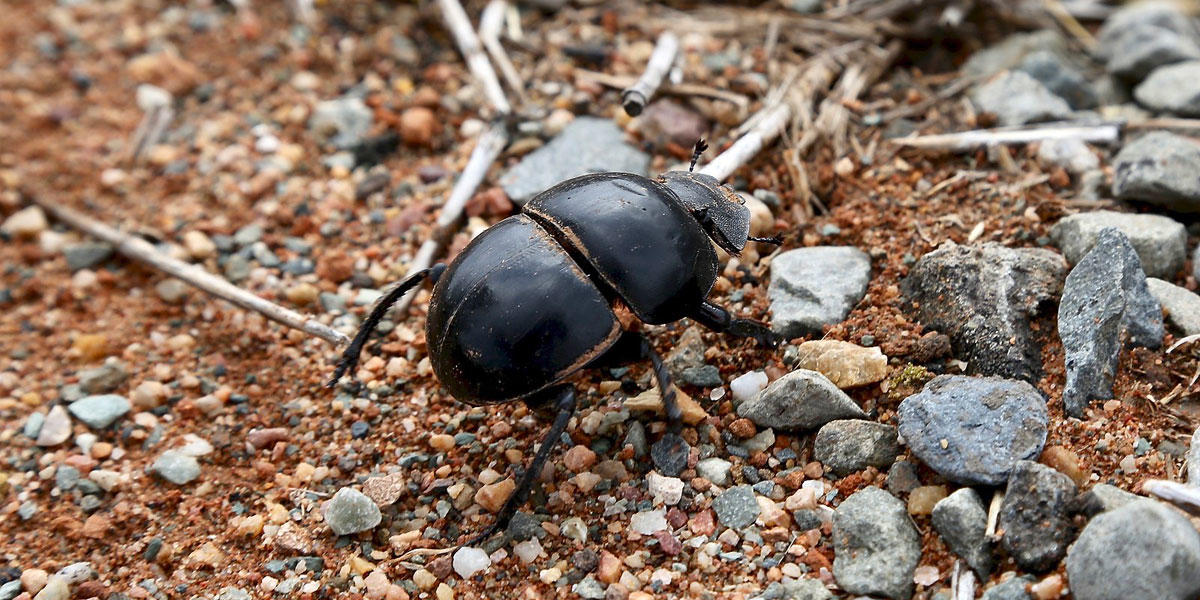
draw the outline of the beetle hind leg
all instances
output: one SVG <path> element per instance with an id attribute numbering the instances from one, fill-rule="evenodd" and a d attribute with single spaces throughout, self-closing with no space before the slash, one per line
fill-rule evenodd
<path id="1" fill-rule="evenodd" d="M 517 486 L 502 507 L 493 523 L 461 546 L 473 546 L 507 527 L 515 513 L 527 502 L 537 478 L 541 473 L 552 450 L 559 442 L 576 407 L 576 397 L 574 388 L 568 385 L 550 389 L 546 392 L 553 401 L 557 414 L 551 428 L 544 438 L 528 469 L 523 474 Z"/>
<path id="2" fill-rule="evenodd" d="M 636 332 L 626 331 L 610 349 L 588 365 L 589 368 L 597 368 L 622 365 L 645 360 L 650 360 L 654 369 L 655 380 L 661 396 L 668 423 L 674 425 L 680 422 L 682 416 L 676 400 L 676 393 L 669 372 L 661 358 L 644 335 Z"/>
<path id="3" fill-rule="evenodd" d="M 764 323 L 754 320 L 733 318 L 727 309 L 708 302 L 703 302 L 691 317 L 700 324 L 714 331 L 741 337 L 748 337 L 756 340 L 759 345 L 769 348 L 775 348 L 783 339 Z"/>

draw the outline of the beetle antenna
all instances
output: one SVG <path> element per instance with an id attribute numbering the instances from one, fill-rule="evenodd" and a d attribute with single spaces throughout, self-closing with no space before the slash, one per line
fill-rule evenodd
<path id="1" fill-rule="evenodd" d="M 693 172 L 696 164 L 700 157 L 707 149 L 707 144 L 703 138 L 700 138 L 695 144 L 689 167 L 689 172 Z"/>

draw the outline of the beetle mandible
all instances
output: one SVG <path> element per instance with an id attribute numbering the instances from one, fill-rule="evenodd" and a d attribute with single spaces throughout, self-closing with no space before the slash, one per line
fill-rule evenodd
<path id="1" fill-rule="evenodd" d="M 582 368 L 614 365 L 650 359 L 669 424 L 678 428 L 681 416 L 665 365 L 641 333 L 622 330 L 613 306 L 623 304 L 642 322 L 661 325 L 688 317 L 714 331 L 752 338 L 769 348 L 777 345 L 777 336 L 762 322 L 733 318 L 727 310 L 706 300 L 720 270 L 714 243 L 735 256 L 751 241 L 779 244 L 779 239 L 750 237 L 749 212 L 735 192 L 712 177 L 692 171 L 706 144 L 698 141 L 688 171 L 671 171 L 656 179 L 625 173 L 590 174 L 564 181 L 530 199 L 519 214 L 504 219 L 481 233 L 448 265 L 439 264 L 416 273 L 398 284 L 377 302 L 342 357 L 328 386 L 354 370 L 363 347 L 392 304 L 427 279 L 435 282 L 425 323 L 429 358 L 437 378 L 456 400 L 478 406 L 521 400 L 534 409 L 551 408 L 557 413 L 531 464 L 493 522 L 467 545 L 483 540 L 506 524 L 529 497 L 533 484 L 577 406 L 574 387 L 562 381 Z"/>

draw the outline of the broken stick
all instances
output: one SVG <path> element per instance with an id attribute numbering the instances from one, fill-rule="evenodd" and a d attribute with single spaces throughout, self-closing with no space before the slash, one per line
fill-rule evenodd
<path id="1" fill-rule="evenodd" d="M 512 112 L 512 107 L 505 96 L 495 72 L 465 11 L 458 0 L 439 0 L 438 2 L 448 27 L 467 63 L 469 70 L 482 87 L 484 93 L 488 100 L 499 113 L 508 114 Z"/>
<path id="2" fill-rule="evenodd" d="M 1121 126 L 1116 123 L 1101 123 L 1093 125 L 1056 124 L 1042 127 L 1006 129 L 972 130 L 955 133 L 930 135 L 891 139 L 891 143 L 901 146 L 931 151 L 966 152 L 982 147 L 1005 144 L 1022 144 L 1054 140 L 1075 139 L 1086 142 L 1107 144 L 1116 142 L 1120 137 Z"/>
<path id="3" fill-rule="evenodd" d="M 309 317 L 269 301 L 234 285 L 223 278 L 208 272 L 202 268 L 176 259 L 159 251 L 147 241 L 120 231 L 75 210 L 35 197 L 33 202 L 48 212 L 55 218 L 79 230 L 113 245 L 117 252 L 132 260 L 142 263 L 169 274 L 205 292 L 245 309 L 253 311 L 281 324 L 338 345 L 350 342 L 347 336 Z"/>
<path id="4" fill-rule="evenodd" d="M 504 26 L 508 4 L 505 0 L 492 0 L 485 8 L 481 14 L 479 30 L 479 36 L 492 61 L 496 64 L 511 90 L 515 93 L 522 104 L 526 101 L 524 82 L 514 66 L 500 41 L 500 33 Z"/>
<path id="5" fill-rule="evenodd" d="M 636 116 L 640 114 L 661 84 L 667 73 L 674 63 L 678 52 L 679 41 L 676 35 L 669 31 L 665 31 L 659 36 L 644 73 L 636 82 L 622 92 L 622 104 L 626 113 L 631 116 Z"/>

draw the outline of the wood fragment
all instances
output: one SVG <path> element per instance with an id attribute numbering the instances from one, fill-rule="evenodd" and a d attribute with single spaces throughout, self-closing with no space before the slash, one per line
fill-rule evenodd
<path id="1" fill-rule="evenodd" d="M 1146 493 L 1168 502 L 1193 515 L 1200 516 L 1200 487 L 1188 485 L 1173 481 L 1152 479 L 1142 483 L 1142 491 Z"/>
<path id="2" fill-rule="evenodd" d="M 665 31 L 658 37 L 653 51 L 648 61 L 646 69 L 638 80 L 632 85 L 623 90 L 621 95 L 623 108 L 628 115 L 635 116 L 641 114 L 647 104 L 657 91 L 674 62 L 678 53 L 679 43 L 678 37 L 670 31 Z"/>
<path id="3" fill-rule="evenodd" d="M 747 111 L 751 101 L 746 96 L 717 88 L 696 84 L 673 84 L 667 83 L 660 85 L 658 91 L 663 94 L 682 96 L 696 96 L 712 98 L 732 103 L 743 113 Z M 629 76 L 616 75 L 583 69 L 575 69 L 574 74 L 577 79 L 595 82 L 606 87 L 617 89 L 624 89 L 634 84 L 635 80 Z"/>
<path id="4" fill-rule="evenodd" d="M 952 593 L 952 600 L 973 600 L 975 597 L 975 592 L 977 583 L 974 572 L 960 560 L 956 560 L 952 573 L 951 587 Z"/>
<path id="5" fill-rule="evenodd" d="M 1025 128 L 1010 128 L 983 130 L 972 130 L 955 133 L 927 135 L 893 139 L 889 141 L 895 145 L 929 151 L 967 152 L 982 147 L 1003 144 L 1024 144 L 1051 140 L 1076 139 L 1086 142 L 1106 144 L 1114 143 L 1119 140 L 1121 128 L 1118 123 L 1103 123 L 1095 125 L 1078 125 L 1063 123 L 1057 123 L 1048 126 Z"/>
<path id="6" fill-rule="evenodd" d="M 880 123 L 888 123 L 897 119 L 904 118 L 924 113 L 931 108 L 961 93 L 980 79 L 976 77 L 961 77 L 953 80 L 935 95 L 913 104 L 895 108 L 881 115 L 879 119 Z"/>
<path id="7" fill-rule="evenodd" d="M 82 213 L 36 196 L 32 201 L 58 220 L 74 228 L 113 245 L 116 251 L 130 259 L 149 266 L 173 276 L 190 285 L 242 308 L 253 311 L 281 324 L 338 345 L 349 344 L 349 337 L 312 318 L 264 299 L 209 272 L 198 266 L 183 262 L 159 251 L 147 241 L 120 231 Z"/>
<path id="8" fill-rule="evenodd" d="M 458 0 L 438 0 L 445 21 L 467 63 L 469 70 L 482 87 L 484 95 L 499 114 L 511 114 L 512 108 L 501 87 L 495 72 L 465 11 Z"/>
<path id="9" fill-rule="evenodd" d="M 989 507 L 985 533 L 988 538 L 993 540 L 997 540 L 997 526 L 999 513 L 1005 497 L 1005 491 L 1001 489 L 997 489 L 993 494 Z"/>
<path id="10" fill-rule="evenodd" d="M 174 117 L 173 98 L 169 92 L 159 87 L 148 84 L 143 84 L 138 86 L 135 94 L 136 102 L 144 112 L 143 117 L 136 129 L 131 139 L 127 159 L 130 163 L 135 163 L 141 160 L 146 150 L 157 144 L 165 132 L 167 127 Z"/>
<path id="11" fill-rule="evenodd" d="M 739 139 L 725 151 L 698 171 L 721 181 L 725 180 L 735 171 L 756 155 L 770 142 L 780 135 L 791 119 L 792 111 L 790 104 L 785 101 L 774 106 L 753 129 Z"/>
<path id="12" fill-rule="evenodd" d="M 506 0 L 492 0 L 485 8 L 480 17 L 479 36 L 481 41 L 493 61 L 497 66 L 511 91 L 517 95 L 518 101 L 522 104 L 527 102 L 524 82 L 508 55 L 500 40 L 500 32 L 504 28 L 509 5 Z"/>
<path id="13" fill-rule="evenodd" d="M 1096 39 L 1059 0 L 1043 0 L 1044 8 L 1066 32 L 1073 36 L 1087 51 L 1092 52 L 1099 46 Z"/>

